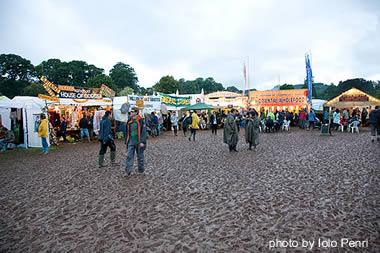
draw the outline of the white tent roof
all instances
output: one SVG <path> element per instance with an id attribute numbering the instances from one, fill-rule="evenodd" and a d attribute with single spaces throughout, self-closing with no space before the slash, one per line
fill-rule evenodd
<path id="1" fill-rule="evenodd" d="M 12 100 L 7 97 L 5 96 L 0 96 L 0 102 L 9 102 Z"/>
<path id="2" fill-rule="evenodd" d="M 21 102 L 22 103 L 18 102 L 15 102 L 4 96 L 1 96 L 0 99 L 0 108 L 24 108 L 25 106 L 25 104 Z"/>

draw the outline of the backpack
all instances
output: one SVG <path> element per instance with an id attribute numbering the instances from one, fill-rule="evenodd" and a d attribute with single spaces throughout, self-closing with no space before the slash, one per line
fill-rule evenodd
<path id="1" fill-rule="evenodd" d="M 120 111 L 121 111 L 122 114 L 125 114 L 129 112 L 130 105 L 126 103 L 124 103 L 121 107 Z"/>

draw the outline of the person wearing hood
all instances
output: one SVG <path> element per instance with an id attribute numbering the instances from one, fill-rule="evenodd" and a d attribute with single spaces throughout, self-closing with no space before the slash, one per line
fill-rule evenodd
<path id="1" fill-rule="evenodd" d="M 106 112 L 102 119 L 100 123 L 100 128 L 98 140 L 101 142 L 101 147 L 99 153 L 99 167 L 106 167 L 106 165 L 104 165 L 104 155 L 107 151 L 107 147 L 110 147 L 111 151 L 110 153 L 111 165 L 117 165 L 119 164 L 115 162 L 116 154 L 116 146 L 114 142 L 114 139 L 112 134 L 110 116 L 111 118 L 111 111 L 106 111 Z"/>
<path id="2" fill-rule="evenodd" d="M 256 151 L 256 147 L 259 143 L 259 134 L 260 130 L 259 129 L 260 125 L 260 121 L 257 116 L 254 112 L 249 112 L 245 121 L 245 135 L 246 143 L 249 143 L 249 149 L 247 150 L 252 150 L 252 147 L 253 145 Z"/>
<path id="3" fill-rule="evenodd" d="M 38 135 L 41 139 L 43 148 L 43 150 L 42 154 L 47 154 L 48 152 L 48 145 L 47 141 L 48 135 L 48 119 L 47 119 L 45 114 L 41 114 L 41 120 L 40 124 L 38 128 Z"/>
<path id="4" fill-rule="evenodd" d="M 191 140 L 191 136 L 193 136 L 193 141 L 195 141 L 196 130 L 199 129 L 199 118 L 195 112 L 193 112 L 191 117 L 192 119 L 191 125 L 189 126 L 191 130 L 191 133 L 188 139 L 189 139 L 190 142 Z"/>
<path id="5" fill-rule="evenodd" d="M 236 149 L 236 148 L 238 141 L 238 131 L 235 118 L 237 113 L 237 110 L 232 108 L 231 113 L 229 113 L 224 123 L 224 143 L 228 144 L 230 153 L 231 152 L 238 152 Z"/>
<path id="6" fill-rule="evenodd" d="M 135 152 L 137 153 L 138 167 L 138 173 L 144 173 L 144 151 L 146 148 L 146 141 L 147 137 L 146 126 L 144 119 L 139 115 L 138 116 L 139 111 L 137 107 L 133 107 L 131 111 L 131 117 L 127 125 L 126 132 L 126 140 L 125 142 L 127 146 L 127 154 L 125 171 L 129 177 L 130 173 L 131 174 L 133 166 Z"/>

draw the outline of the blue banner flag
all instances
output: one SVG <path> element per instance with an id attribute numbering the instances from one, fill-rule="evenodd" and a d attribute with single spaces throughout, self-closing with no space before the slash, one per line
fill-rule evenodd
<path id="1" fill-rule="evenodd" d="M 309 54 L 306 54 L 305 57 L 306 66 L 307 82 L 308 95 L 307 97 L 309 105 L 311 103 L 312 89 L 312 70 L 311 68 Z"/>

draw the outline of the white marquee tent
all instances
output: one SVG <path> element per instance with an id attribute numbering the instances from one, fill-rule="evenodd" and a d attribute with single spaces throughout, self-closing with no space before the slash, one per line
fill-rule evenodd
<path id="1" fill-rule="evenodd" d="M 38 137 L 38 128 L 36 128 L 36 120 L 42 112 L 42 110 L 46 105 L 43 100 L 36 97 L 21 96 L 17 96 L 11 101 L 15 104 L 22 105 L 23 110 L 24 128 L 24 132 L 27 138 L 25 138 L 25 143 L 27 147 L 42 147 L 41 138 Z M 48 142 L 49 144 L 49 138 L 47 138 Z"/>

